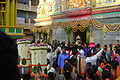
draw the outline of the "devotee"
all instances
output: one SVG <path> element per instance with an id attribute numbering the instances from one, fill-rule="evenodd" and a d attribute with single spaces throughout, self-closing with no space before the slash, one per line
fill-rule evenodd
<path id="1" fill-rule="evenodd" d="M 63 53 L 59 54 L 58 61 L 58 67 L 59 65 L 61 72 L 60 70 L 61 74 L 63 74 L 64 68 L 63 69 L 64 65 L 64 61 L 65 59 L 69 59 L 69 57 L 70 57 L 68 53 L 66 53 L 66 51 L 63 47 L 62 52 Z"/>
<path id="2" fill-rule="evenodd" d="M 48 70 L 52 67 L 54 61 L 53 58 L 54 58 L 50 48 L 47 49 L 48 56 L 47 54 L 47 58 Z"/>
<path id="3" fill-rule="evenodd" d="M 85 63 L 91 62 L 93 64 L 91 65 L 96 65 L 96 61 L 98 58 L 99 57 L 100 57 L 104 49 L 102 48 L 101 50 L 94 55 L 92 56 L 91 52 L 89 50 L 89 53 L 87 53 L 87 57 L 85 61 L 87 62 Z"/>

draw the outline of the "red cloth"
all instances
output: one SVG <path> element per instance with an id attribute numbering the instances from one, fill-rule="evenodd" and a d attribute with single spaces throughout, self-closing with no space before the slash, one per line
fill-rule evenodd
<path id="1" fill-rule="evenodd" d="M 120 77 L 120 67 L 117 67 L 116 74 L 117 78 Z"/>
<path id="2" fill-rule="evenodd" d="M 98 75 L 96 76 L 101 76 L 101 74 L 99 70 L 97 70 L 96 74 Z"/>
<path id="3" fill-rule="evenodd" d="M 79 52 L 76 54 L 81 55 L 81 53 Z"/>
<path id="4" fill-rule="evenodd" d="M 81 72 L 81 75 L 85 75 L 86 73 L 85 72 Z"/>
<path id="5" fill-rule="evenodd" d="M 105 66 L 104 63 L 101 63 L 100 66 L 102 68 L 106 67 Z"/>

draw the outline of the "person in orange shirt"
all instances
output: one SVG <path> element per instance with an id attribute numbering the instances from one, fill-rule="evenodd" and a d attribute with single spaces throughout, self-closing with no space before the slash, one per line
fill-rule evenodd
<path id="1" fill-rule="evenodd" d="M 117 68 L 116 72 L 117 78 L 120 78 L 120 66 L 118 67 Z"/>

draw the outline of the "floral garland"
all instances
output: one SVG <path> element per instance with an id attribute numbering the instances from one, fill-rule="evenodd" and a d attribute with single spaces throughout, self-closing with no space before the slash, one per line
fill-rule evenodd
<path id="1" fill-rule="evenodd" d="M 76 23 L 72 24 L 74 23 L 70 21 L 66 23 L 73 28 L 77 27 L 76 26 Z"/>
<path id="2" fill-rule="evenodd" d="M 31 50 L 47 50 L 48 48 L 48 44 L 31 44 L 30 46 Z"/>
<path id="3" fill-rule="evenodd" d="M 76 21 L 72 22 L 70 22 L 70 24 L 72 28 L 76 28 L 78 24 L 78 22 Z"/>
<path id="4" fill-rule="evenodd" d="M 71 29 L 73 30 L 71 31 L 75 32 L 79 29 L 76 27 Z"/>
<path id="5" fill-rule="evenodd" d="M 30 47 L 35 46 L 39 47 L 40 46 L 48 46 L 48 44 L 30 44 Z"/>
<path id="6" fill-rule="evenodd" d="M 81 21 L 83 20 L 79 21 L 79 24 L 83 27 L 88 27 L 90 24 L 91 20 Z"/>
<path id="7" fill-rule="evenodd" d="M 104 25 L 103 23 L 93 20 L 91 20 L 93 25 L 96 29 L 102 29 Z"/>
<path id="8" fill-rule="evenodd" d="M 107 30 L 111 32 L 114 32 L 120 29 L 120 25 L 116 24 L 115 25 L 107 24 L 106 23 Z"/>
<path id="9" fill-rule="evenodd" d="M 30 38 L 25 38 L 21 39 L 17 39 L 17 43 L 19 41 L 30 41 Z"/>
<path id="10" fill-rule="evenodd" d="M 31 40 L 30 38 L 24 38 L 22 39 L 17 39 L 17 44 L 28 44 L 32 41 Z"/>
<path id="11" fill-rule="evenodd" d="M 103 32 L 107 32 L 108 31 L 106 25 L 104 23 L 102 30 Z"/>
<path id="12" fill-rule="evenodd" d="M 90 24 L 91 22 L 94 28 L 95 27 L 97 29 L 102 29 L 103 32 L 108 32 L 106 31 L 114 32 L 118 30 L 119 30 L 120 26 L 119 24 L 111 25 L 113 24 L 104 24 L 98 21 L 91 19 L 88 20 L 84 20 L 76 21 L 69 21 L 63 22 L 55 23 L 49 26 L 45 27 L 36 28 L 32 28 L 31 31 L 36 32 L 42 32 L 40 31 L 46 32 L 50 29 L 56 29 L 60 27 L 63 28 L 65 28 L 69 26 L 72 27 L 72 31 L 75 32 L 79 29 L 79 30 L 84 32 L 87 26 L 88 27 Z M 79 27 L 78 26 L 79 23 L 81 26 L 81 28 Z"/>
<path id="13" fill-rule="evenodd" d="M 84 32 L 86 29 L 87 28 L 81 27 L 77 28 L 82 32 Z"/>
<path id="14" fill-rule="evenodd" d="M 61 22 L 52 24 L 52 28 L 54 29 L 58 29 L 57 28 L 61 27 L 62 24 L 59 23 Z"/>

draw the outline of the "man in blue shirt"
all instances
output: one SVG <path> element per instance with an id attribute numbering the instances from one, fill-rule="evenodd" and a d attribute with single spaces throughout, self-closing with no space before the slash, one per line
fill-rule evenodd
<path id="1" fill-rule="evenodd" d="M 61 70 L 61 75 L 63 73 L 64 69 L 63 70 L 64 64 L 64 60 L 69 58 L 71 56 L 67 53 L 66 53 L 65 49 L 62 49 L 62 53 L 60 55 L 59 53 L 58 62 L 58 66 L 59 66 Z"/>

